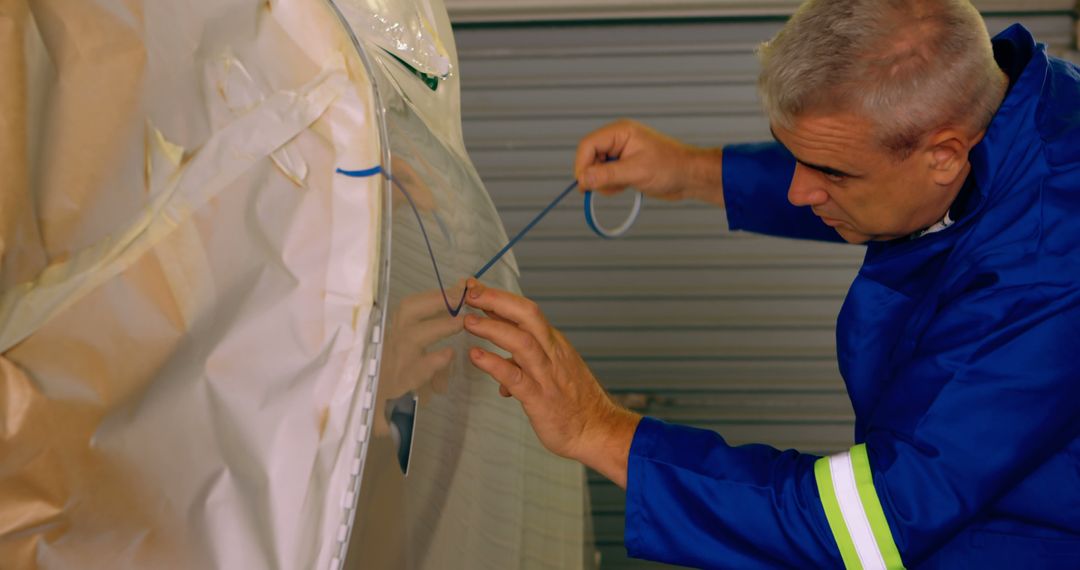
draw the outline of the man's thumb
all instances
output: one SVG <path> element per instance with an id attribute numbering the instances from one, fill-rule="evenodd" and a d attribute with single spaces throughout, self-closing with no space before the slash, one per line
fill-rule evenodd
<path id="1" fill-rule="evenodd" d="M 627 178 L 626 171 L 622 164 L 615 163 L 606 163 L 591 166 L 585 170 L 582 183 L 585 190 L 598 190 L 613 189 L 613 187 L 626 187 L 630 182 Z"/>

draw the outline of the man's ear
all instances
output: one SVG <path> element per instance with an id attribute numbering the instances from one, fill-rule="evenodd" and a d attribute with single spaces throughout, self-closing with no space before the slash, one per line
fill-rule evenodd
<path id="1" fill-rule="evenodd" d="M 971 138 L 958 129 L 947 128 L 934 133 L 929 140 L 925 151 L 928 160 L 932 181 L 941 186 L 950 186 L 956 182 L 958 177 L 965 174 L 969 158 L 969 152 L 972 145 L 967 139 Z"/>

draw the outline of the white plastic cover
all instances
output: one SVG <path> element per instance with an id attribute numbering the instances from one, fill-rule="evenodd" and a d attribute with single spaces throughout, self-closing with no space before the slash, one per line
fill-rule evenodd
<path id="1" fill-rule="evenodd" d="M 196 0 L 180 3 L 131 0 L 0 0 L 0 331 L 0 567 L 27 568 L 442 568 L 580 567 L 583 559 L 583 484 L 580 468 L 542 452 L 515 403 L 500 400 L 492 383 L 463 362 L 464 335 L 417 337 L 415 326 L 448 326 L 449 316 L 426 308 L 435 280 L 412 213 L 391 193 L 384 177 L 350 178 L 334 171 L 382 166 L 417 196 L 447 281 L 469 274 L 506 238 L 461 142 L 455 53 L 443 6 L 432 1 Z M 386 402 L 419 393 L 408 478 L 397 461 L 401 428 L 389 425 Z M 448 373 L 406 366 L 436 352 L 435 340 L 457 351 Z M 515 268 L 509 261 L 494 271 L 493 284 L 516 288 Z M 386 272 L 392 221 L 393 257 Z"/>

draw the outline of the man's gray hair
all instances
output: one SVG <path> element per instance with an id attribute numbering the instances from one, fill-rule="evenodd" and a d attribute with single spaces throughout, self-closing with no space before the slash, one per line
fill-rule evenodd
<path id="1" fill-rule="evenodd" d="M 994 59 L 989 35 L 979 12 L 966 0 L 810 0 L 804 3 L 776 36 L 758 49 L 762 67 L 759 86 L 769 119 L 789 129 L 797 116 L 807 113 L 855 112 L 877 125 L 877 140 L 885 149 L 906 158 L 930 131 L 948 125 L 983 130 L 989 123 L 1002 99 L 1006 84 Z"/>

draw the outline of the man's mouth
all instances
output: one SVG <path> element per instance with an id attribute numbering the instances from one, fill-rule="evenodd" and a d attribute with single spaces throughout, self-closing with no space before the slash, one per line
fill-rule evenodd
<path id="1" fill-rule="evenodd" d="M 829 217 L 817 212 L 814 212 L 825 224 L 831 227 L 835 227 L 841 224 L 843 222 L 838 219 Z"/>

